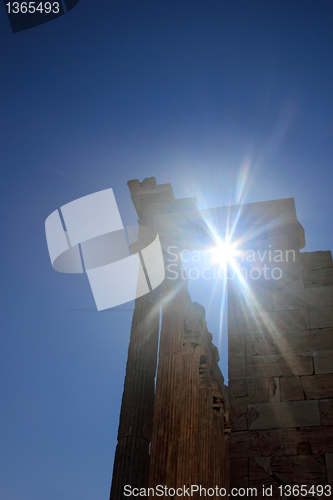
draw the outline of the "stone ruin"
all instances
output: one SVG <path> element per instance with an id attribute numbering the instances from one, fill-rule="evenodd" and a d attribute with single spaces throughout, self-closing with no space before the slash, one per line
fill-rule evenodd
<path id="1" fill-rule="evenodd" d="M 168 270 L 163 284 L 143 297 L 136 299 L 131 332 L 110 499 L 124 499 L 124 485 L 143 488 L 165 485 L 176 488 L 196 484 L 206 488 L 218 486 L 226 489 L 228 497 L 232 488 L 257 488 L 257 498 L 264 498 L 262 488 L 272 488 L 269 498 L 280 499 L 284 485 L 333 485 L 333 265 L 331 251 L 299 252 L 305 245 L 304 229 L 297 220 L 294 199 L 287 199 L 202 210 L 198 210 L 195 198 L 176 199 L 170 184 L 157 185 L 154 177 L 143 181 L 133 180 L 128 183 L 140 226 L 149 226 L 158 231 L 163 253 L 172 244 L 180 254 L 184 249 L 201 250 L 215 245 L 212 227 L 225 235 L 228 227 L 235 227 L 234 236 L 242 256 L 258 254 L 261 259 L 242 259 L 242 279 L 228 281 L 228 345 L 229 387 L 225 385 L 218 363 L 219 355 L 208 330 L 203 306 L 191 301 L 185 279 L 168 280 Z M 272 264 L 272 256 L 282 274 L 269 279 L 263 274 L 266 264 Z M 252 498 L 246 493 L 234 498 Z M 318 498 L 310 494 L 306 498 Z M 212 499 L 222 498 L 216 494 Z"/>

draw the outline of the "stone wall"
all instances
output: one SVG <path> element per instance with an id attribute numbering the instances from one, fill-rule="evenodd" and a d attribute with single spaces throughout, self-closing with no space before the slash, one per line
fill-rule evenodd
<path id="1" fill-rule="evenodd" d="M 301 253 L 294 245 L 296 258 L 285 269 L 285 279 L 273 283 L 263 280 L 245 284 L 240 281 L 229 283 L 228 312 L 229 320 L 229 387 L 231 431 L 230 451 L 231 455 L 231 487 L 257 487 L 260 494 L 264 485 L 273 487 L 273 498 L 279 498 L 278 485 L 305 484 L 303 485 L 333 484 L 333 265 L 331 252 Z M 270 241 L 274 249 L 274 240 Z"/>

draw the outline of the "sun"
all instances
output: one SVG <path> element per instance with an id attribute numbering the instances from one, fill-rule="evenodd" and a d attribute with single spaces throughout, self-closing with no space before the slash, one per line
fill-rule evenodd
<path id="1" fill-rule="evenodd" d="M 216 263 L 220 263 L 222 265 L 227 265 L 228 262 L 232 261 L 232 260 L 235 256 L 236 252 L 235 245 L 230 243 L 230 242 L 225 241 L 225 242 L 220 241 L 216 247 L 211 250 L 211 258 L 212 262 Z"/>

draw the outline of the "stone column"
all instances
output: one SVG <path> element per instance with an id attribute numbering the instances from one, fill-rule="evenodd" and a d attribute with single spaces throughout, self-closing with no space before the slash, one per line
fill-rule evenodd
<path id="1" fill-rule="evenodd" d="M 162 323 L 159 354 L 159 363 L 156 386 L 154 425 L 151 453 L 150 484 L 154 486 L 158 485 L 176 485 L 177 475 L 178 441 L 180 422 L 179 392 L 181 388 L 181 369 L 182 336 L 184 328 L 184 309 L 188 301 L 187 291 L 184 289 L 175 294 L 165 289 L 162 301 Z"/>
<path id="2" fill-rule="evenodd" d="M 156 371 L 160 308 L 160 292 L 155 290 L 144 296 L 136 299 L 135 304 L 128 355 L 118 434 L 118 442 L 115 455 L 110 500 L 119 500 L 124 499 L 124 486 L 129 485 L 133 487 L 147 487 L 149 475 L 149 448 L 152 434 L 154 403 L 154 380 Z"/>
<path id="3" fill-rule="evenodd" d="M 223 379 L 222 375 L 220 381 L 214 371 L 218 358 L 217 348 L 211 343 L 212 336 L 207 330 L 204 308 L 191 300 L 184 283 L 178 283 L 168 287 L 165 282 L 162 303 L 162 323 L 158 372 L 157 376 L 153 435 L 152 442 L 149 486 L 153 489 L 157 485 L 164 485 L 170 488 L 188 488 L 192 485 L 200 485 L 205 489 L 225 486 L 223 482 L 215 483 L 224 476 L 224 425 L 223 421 L 225 400 L 219 385 Z M 221 413 L 214 417 L 214 396 L 216 405 L 221 405 Z M 191 497 L 200 499 L 200 492 L 195 492 Z M 215 382 L 214 388 L 212 382 L 213 377 Z M 215 496 L 208 495 L 215 500 Z"/>

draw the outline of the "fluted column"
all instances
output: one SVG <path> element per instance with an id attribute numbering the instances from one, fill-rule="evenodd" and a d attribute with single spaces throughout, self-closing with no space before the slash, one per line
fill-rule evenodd
<path id="1" fill-rule="evenodd" d="M 156 386 L 154 427 L 151 450 L 150 485 L 164 484 L 172 486 L 176 484 L 179 428 L 181 408 L 179 404 L 179 398 L 181 390 L 181 372 L 180 368 L 182 344 L 182 336 L 184 328 L 184 303 L 187 298 L 187 291 L 184 290 L 175 295 L 165 292 L 162 301 L 162 323 L 159 354 L 159 363 Z"/>
<path id="2" fill-rule="evenodd" d="M 154 380 L 156 371 L 160 308 L 160 293 L 155 290 L 144 296 L 136 299 L 134 312 L 133 316 L 124 387 L 118 433 L 118 442 L 115 454 L 110 500 L 118 500 L 125 499 L 123 486 L 128 485 L 132 487 L 147 487 L 149 476 L 149 448 L 152 434 L 154 405 Z"/>
<path id="3" fill-rule="evenodd" d="M 224 446 L 224 416 L 225 398 L 220 388 L 223 378 L 220 373 L 220 383 L 216 373 L 218 358 L 217 348 L 211 342 L 212 336 L 207 330 L 203 306 L 192 302 L 185 287 L 181 288 L 178 284 L 164 292 L 162 302 L 162 326 L 160 342 L 160 350 L 156 389 L 154 424 L 152 442 L 149 486 L 153 489 L 157 485 L 164 485 L 170 488 L 187 488 L 193 485 L 200 485 L 205 489 L 226 486 L 226 457 Z M 192 499 L 200 499 L 200 491 L 193 493 Z"/>

